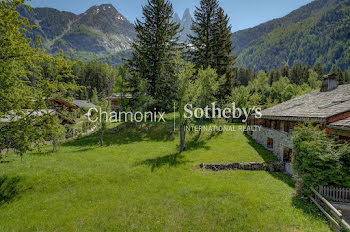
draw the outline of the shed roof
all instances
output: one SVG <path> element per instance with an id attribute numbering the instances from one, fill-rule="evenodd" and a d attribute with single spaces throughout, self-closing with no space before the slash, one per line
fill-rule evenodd
<path id="1" fill-rule="evenodd" d="M 335 115 L 350 111 L 350 84 L 345 85 L 340 85 L 335 89 L 330 91 L 324 92 L 317 90 L 305 95 L 296 98 L 282 103 L 262 111 L 262 118 L 294 118 L 297 120 L 313 119 L 316 121 L 324 121 L 328 118 Z"/>
<path id="2" fill-rule="evenodd" d="M 86 107 L 93 108 L 97 106 L 95 105 L 89 101 L 87 100 L 78 100 L 74 99 L 72 100 L 73 104 L 74 104 L 79 107 Z"/>

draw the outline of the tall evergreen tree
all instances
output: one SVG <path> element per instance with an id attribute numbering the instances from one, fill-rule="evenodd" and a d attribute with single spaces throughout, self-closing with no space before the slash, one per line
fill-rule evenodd
<path id="1" fill-rule="evenodd" d="M 345 80 L 344 79 L 342 70 L 338 67 L 340 66 L 334 65 L 333 65 L 331 69 L 331 73 L 334 73 L 336 76 L 337 80 L 339 84 L 345 84 Z"/>
<path id="2" fill-rule="evenodd" d="M 320 62 L 316 62 L 313 69 L 318 75 L 319 80 L 322 80 L 323 76 L 323 68 Z"/>
<path id="3" fill-rule="evenodd" d="M 220 7 L 217 12 L 215 17 L 214 38 L 214 56 L 216 64 L 212 66 L 216 69 L 218 75 L 221 76 L 225 75 L 225 81 L 223 85 L 219 89 L 217 98 L 218 97 L 221 101 L 229 96 L 231 92 L 233 87 L 238 85 L 239 83 L 234 74 L 234 67 L 236 56 L 231 55 L 234 49 L 232 44 L 231 37 L 231 25 L 229 25 L 229 19 L 228 15 L 224 13 L 224 10 Z"/>
<path id="4" fill-rule="evenodd" d="M 225 14 L 223 9 L 219 5 L 217 0 L 201 0 L 200 7 L 197 7 L 195 13 L 195 19 L 193 23 L 192 30 L 194 35 L 189 35 L 190 42 L 193 44 L 193 49 L 189 51 L 193 62 L 197 68 L 207 68 L 210 66 L 216 70 L 219 78 L 225 74 L 225 81 L 222 86 L 220 86 L 217 97 L 222 100 L 231 93 L 232 87 L 238 84 L 238 82 L 235 76 L 234 69 L 235 57 L 231 55 L 233 48 L 231 40 L 231 27 L 229 24 L 229 17 Z"/>
<path id="5" fill-rule="evenodd" d="M 215 39 L 214 35 L 215 31 L 215 26 L 216 18 L 219 7 L 217 0 L 200 0 L 200 7 L 196 7 L 194 14 L 194 20 L 191 29 L 193 31 L 193 35 L 188 35 L 190 43 L 193 45 L 193 49 L 190 50 L 190 54 L 192 58 L 192 62 L 195 64 L 198 69 L 202 67 L 205 69 L 211 66 L 214 68 L 216 63 L 214 51 L 215 43 Z"/>
<path id="6" fill-rule="evenodd" d="M 147 94 L 153 98 L 154 102 L 154 106 L 161 110 L 169 110 L 172 106 L 172 102 L 176 94 L 176 90 L 175 86 L 176 80 L 174 73 L 174 61 L 176 54 L 180 47 L 178 41 L 178 34 L 180 26 L 172 20 L 173 16 L 173 8 L 171 3 L 167 0 L 148 0 L 146 5 L 143 8 L 143 20 L 136 20 L 135 29 L 137 33 L 137 38 L 133 44 L 133 58 L 129 60 L 128 64 L 132 77 L 135 81 L 131 80 L 134 96 L 137 97 L 142 93 L 138 89 L 138 84 L 140 79 L 146 81 Z"/>

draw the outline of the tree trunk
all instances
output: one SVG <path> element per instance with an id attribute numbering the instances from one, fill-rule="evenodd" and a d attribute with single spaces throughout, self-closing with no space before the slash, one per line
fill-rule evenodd
<path id="1" fill-rule="evenodd" d="M 185 141 L 186 137 L 186 130 L 187 129 L 183 128 L 183 144 L 182 151 L 186 151 Z"/>
<path id="2" fill-rule="evenodd" d="M 183 130 L 181 124 L 179 128 L 180 140 L 180 154 L 183 150 L 183 141 L 182 136 Z"/>
<path id="3" fill-rule="evenodd" d="M 104 146 L 103 135 L 104 126 L 102 125 L 101 129 L 100 138 L 100 146 L 103 147 Z"/>
<path id="4" fill-rule="evenodd" d="M 201 118 L 200 119 L 199 128 L 199 132 L 198 137 L 200 137 L 202 130 L 203 121 L 203 117 Z"/>
<path id="5" fill-rule="evenodd" d="M 180 137 L 180 153 L 184 151 L 186 151 L 185 142 L 186 135 L 186 131 L 184 127 L 184 126 L 181 125 L 179 129 Z"/>

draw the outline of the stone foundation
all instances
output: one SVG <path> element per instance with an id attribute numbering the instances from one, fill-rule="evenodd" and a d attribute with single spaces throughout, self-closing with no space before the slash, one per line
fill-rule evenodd
<path id="1" fill-rule="evenodd" d="M 283 159 L 284 149 L 287 148 L 293 149 L 292 134 L 284 131 L 282 130 L 277 130 L 260 126 L 260 127 L 253 131 L 248 131 L 247 134 L 258 143 L 265 147 L 268 150 L 275 154 L 280 161 L 283 162 Z M 293 175 L 294 173 L 292 169 L 291 163 L 287 162 L 285 164 L 285 172 L 289 174 Z M 269 138 L 273 140 L 273 147 L 271 148 L 268 147 L 268 140 Z"/>

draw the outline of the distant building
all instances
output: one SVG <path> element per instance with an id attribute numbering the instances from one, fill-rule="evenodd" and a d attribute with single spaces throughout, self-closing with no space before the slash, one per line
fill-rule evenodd
<path id="1" fill-rule="evenodd" d="M 22 109 L 21 112 L 24 115 L 31 115 L 36 117 L 40 117 L 47 114 L 54 115 L 58 115 L 62 121 L 61 123 L 62 125 L 69 124 L 75 124 L 75 121 L 68 115 L 62 112 L 66 110 L 69 112 L 73 112 L 73 111 L 82 107 L 91 108 L 97 107 L 88 100 L 79 100 L 73 99 L 72 102 L 60 98 L 54 97 L 45 99 L 48 103 L 49 109 L 43 109 L 35 111 L 28 109 Z M 21 118 L 21 114 L 17 115 L 15 111 L 10 111 L 2 118 L 0 118 L 0 123 L 7 123 L 19 120 Z"/>
<path id="2" fill-rule="evenodd" d="M 83 107 L 86 108 L 96 108 L 96 104 L 95 106 L 94 104 L 89 101 L 91 100 L 80 100 L 74 99 L 73 98 L 72 103 L 79 108 Z"/>
<path id="3" fill-rule="evenodd" d="M 123 94 L 121 93 L 114 93 L 106 99 L 111 101 L 111 111 L 118 112 L 120 109 L 120 105 L 122 100 L 132 99 L 133 98 L 132 94 L 128 93 Z"/>
<path id="4" fill-rule="evenodd" d="M 317 125 L 321 125 L 326 129 L 328 134 L 337 136 L 341 139 L 350 141 L 350 84 L 337 86 L 336 76 L 333 74 L 325 76 L 321 89 L 282 103 L 262 111 L 262 115 L 261 119 L 256 119 L 252 115 L 246 124 L 251 125 L 260 125 L 262 129 L 254 131 L 252 130 L 248 132 L 251 137 L 266 148 L 271 151 L 282 161 L 286 163 L 286 173 L 293 174 L 291 164 L 293 157 L 293 146 L 291 133 L 296 125 L 300 123 L 311 122 Z"/>

